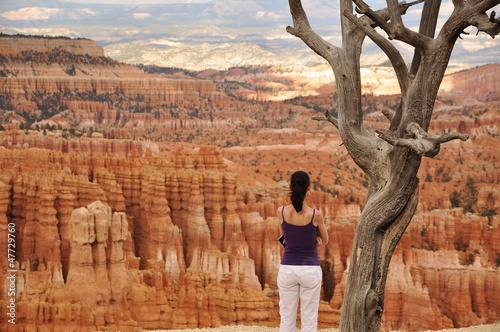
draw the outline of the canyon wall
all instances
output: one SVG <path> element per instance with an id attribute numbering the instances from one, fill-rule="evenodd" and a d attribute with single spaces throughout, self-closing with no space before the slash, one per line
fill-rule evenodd
<path id="1" fill-rule="evenodd" d="M 314 187 L 306 200 L 324 213 L 331 241 L 319 251 L 324 276 L 319 319 L 320 327 L 338 326 L 354 234 L 366 193 L 365 179 L 342 146 L 341 138 L 331 125 L 309 120 L 325 109 L 335 109 L 331 86 L 325 86 L 311 96 L 279 102 L 264 101 L 269 79 L 265 69 L 233 69 L 225 73 L 200 73 L 196 76 L 178 72 L 149 75 L 138 69 L 101 56 L 94 42 L 82 40 L 39 41 L 35 38 L 21 38 L 21 43 L 0 48 L 0 222 L 0 247 L 14 250 L 14 258 L 1 260 L 0 269 L 16 276 L 5 279 L 0 291 L 2 309 L 15 302 L 15 326 L 2 311 L 0 321 L 1 331 L 69 331 L 169 329 L 241 324 L 277 325 L 279 321 L 276 278 L 283 249 L 277 241 L 279 231 L 276 208 L 287 203 L 288 177 L 297 168 L 308 170 Z M 392 259 L 386 287 L 382 326 L 384 330 L 424 330 L 466 326 L 500 321 L 500 224 L 499 216 L 498 121 L 500 105 L 494 79 L 500 65 L 490 65 L 464 77 L 446 77 L 435 110 L 430 132 L 459 131 L 470 135 L 468 142 L 448 142 L 434 159 L 425 158 L 422 163 L 419 207 Z M 397 104 L 398 96 L 366 96 L 364 100 L 366 125 L 369 129 L 388 125 L 380 110 Z M 489 80 L 487 90 L 478 89 L 473 77 Z M 84 53 L 71 48 L 71 42 L 88 52 Z M 280 84 L 293 79 L 290 73 Z"/>
<path id="2" fill-rule="evenodd" d="M 265 215 L 286 200 L 286 189 L 275 199 L 263 201 L 252 193 L 239 188 L 234 174 L 227 170 L 220 149 L 207 147 L 191 151 L 181 151 L 156 157 L 146 154 L 126 157 L 110 154 L 65 153 L 44 149 L 0 149 L 0 212 L 1 247 L 7 247 L 7 225 L 14 225 L 16 250 L 16 325 L 9 325 L 2 316 L 2 324 L 10 331 L 29 329 L 59 331 L 88 331 L 98 329 L 117 329 L 126 330 L 188 328 L 235 324 L 261 324 L 275 326 L 278 321 L 276 274 L 283 249 L 276 240 L 279 234 L 277 217 Z M 498 216 L 484 217 L 465 213 L 461 209 L 417 213 L 394 255 L 387 284 L 383 325 L 385 329 L 419 330 L 447 328 L 494 322 L 500 319 L 500 273 L 499 269 L 500 223 Z M 359 206 L 344 205 L 342 198 L 335 198 L 320 192 L 314 192 L 308 198 L 309 202 L 324 211 L 331 242 L 319 252 L 325 277 L 320 318 L 320 326 L 337 326 Z M 3 308 L 8 301 L 6 280 L 1 295 Z M 5 258 L 0 267 L 8 271 Z"/>
<path id="3" fill-rule="evenodd" d="M 85 55 L 89 55 L 95 57 L 100 57 L 104 56 L 104 51 L 102 47 L 98 46 L 96 41 L 88 39 L 78 38 L 80 39 L 66 38 L 54 38 L 38 36 L 16 36 L 2 35 L 0 38 L 0 47 L 2 54 L 17 54 L 27 50 L 30 50 L 38 52 L 45 52 L 52 49 L 63 49 L 74 54 Z"/>
<path id="4" fill-rule="evenodd" d="M 2 148 L 0 154 L 2 173 L 1 246 L 7 248 L 7 224 L 15 224 L 16 264 L 16 325 L 9 326 L 2 316 L 2 326 L 14 331 L 45 328 L 54 331 L 77 331 L 114 328 L 128 330 L 181 328 L 239 323 L 272 322 L 276 320 L 273 301 L 263 291 L 258 275 L 266 269 L 274 276 L 281 249 L 274 239 L 278 236 L 277 224 L 265 222 L 260 216 L 248 212 L 237 193 L 234 175 L 225 171 L 220 153 L 210 148 L 202 149 L 196 154 L 176 154 L 159 158 L 91 156 L 79 153 L 62 153 L 41 149 L 7 150 Z M 243 229 L 244 225 L 259 231 L 267 252 L 277 257 L 257 271 Z M 7 299 L 7 294 L 2 287 L 2 305 Z M 7 270 L 4 258 L 1 269 Z"/>

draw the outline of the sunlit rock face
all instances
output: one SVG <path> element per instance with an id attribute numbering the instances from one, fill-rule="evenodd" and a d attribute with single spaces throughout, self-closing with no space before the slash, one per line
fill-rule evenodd
<path id="1" fill-rule="evenodd" d="M 1 148 L 2 169 L 2 228 L 4 233 L 8 223 L 15 223 L 19 266 L 17 302 L 20 328 L 35 324 L 47 324 L 55 329 L 94 329 L 99 326 L 137 330 L 141 328 L 176 328 L 273 321 L 275 313 L 272 300 L 263 292 L 255 261 L 262 261 L 262 254 L 257 250 L 251 256 L 244 229 L 250 221 L 254 228 L 269 229 L 262 217 L 251 217 L 237 194 L 235 176 L 226 171 L 219 150 L 206 147 L 194 155 L 183 152 L 154 158 L 105 156 L 87 157 L 81 154 L 64 153 L 43 149 L 9 150 Z M 263 241 L 279 255 L 280 249 L 275 239 L 278 235 L 278 227 L 271 227 L 273 234 Z M 44 311 L 43 318 L 35 313 Z"/>
<path id="2" fill-rule="evenodd" d="M 43 149 L 10 150 L 2 148 L 0 155 L 2 174 L 0 185 L 0 218 L 4 235 L 8 223 L 15 223 L 17 244 L 18 328 L 40 324 L 56 329 L 90 330 L 100 326 L 131 330 L 163 328 L 180 328 L 234 324 L 277 324 L 277 292 L 276 278 L 282 251 L 277 239 L 279 232 L 276 216 L 262 216 L 286 199 L 286 191 L 266 208 L 243 196 L 234 175 L 226 169 L 219 149 L 206 148 L 193 152 L 183 151 L 159 157 L 84 156 L 78 153 L 64 153 Z M 384 327 L 390 329 L 438 329 L 498 321 L 500 274 L 497 267 L 500 238 L 500 222 L 497 216 L 485 217 L 464 213 L 462 208 L 416 213 L 393 258 L 385 292 Z M 318 250 L 325 275 L 320 316 L 321 326 L 338 324 L 352 241 L 359 209 L 354 209 L 325 194 L 314 192 L 307 200 L 325 213 L 331 241 L 328 246 Z M 328 216 L 333 209 L 339 213 L 334 217 Z M 0 240 L 5 247 L 7 236 Z"/>
<path id="3" fill-rule="evenodd" d="M 96 41 L 88 39 L 56 38 L 45 38 L 41 36 L 36 37 L 36 36 L 26 38 L 19 36 L 11 36 L 5 35 L 0 38 L 0 49 L 2 49 L 1 53 L 13 55 L 21 53 L 27 50 L 32 50 L 36 52 L 43 53 L 55 49 L 61 49 L 73 54 L 84 55 L 88 55 L 92 57 L 100 57 L 104 56 L 104 49 L 98 46 Z"/>

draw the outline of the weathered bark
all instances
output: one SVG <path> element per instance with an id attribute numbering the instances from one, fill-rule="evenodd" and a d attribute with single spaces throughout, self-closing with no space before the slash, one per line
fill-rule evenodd
<path id="1" fill-rule="evenodd" d="M 456 41 L 465 28 L 472 25 L 493 37 L 499 33 L 499 21 L 493 13 L 488 16 L 485 12 L 498 4 L 500 0 L 475 0 L 471 1 L 455 0 L 455 9 L 437 36 L 434 38 L 440 0 L 425 0 L 419 32 L 413 31 L 404 26 L 401 16 L 411 6 L 424 1 L 420 0 L 410 3 L 399 3 L 395 0 L 387 0 L 387 8 L 375 12 L 362 0 L 341 0 L 342 46 L 336 46 L 327 42 L 312 30 L 300 0 L 288 0 L 293 21 L 293 27 L 287 27 L 287 31 L 300 39 L 331 65 L 336 81 L 339 113 L 337 119 L 327 112 L 324 117 L 314 119 L 330 122 L 337 127 L 344 144 L 350 155 L 367 176 L 368 184 L 367 200 L 357 226 L 350 259 L 348 279 L 343 302 L 340 331 L 345 332 L 379 331 L 384 303 L 384 291 L 390 260 L 395 249 L 413 216 L 418 202 L 418 173 L 422 156 L 432 157 L 439 153 L 440 145 L 452 139 L 467 140 L 467 135 L 455 133 L 446 133 L 440 136 L 427 133 L 438 91 Z M 396 112 L 383 111 L 389 121 L 387 130 L 378 130 L 376 135 L 363 127 L 361 96 L 360 56 L 363 42 L 366 36 L 373 40 L 388 57 L 395 71 L 401 89 L 401 104 Z M 379 33 L 376 28 L 383 29 L 390 39 L 396 39 L 415 47 L 415 56 L 409 70 L 400 53 L 390 41 Z M 364 16 L 358 17 L 353 12 L 353 1 L 356 5 L 356 11 Z"/>

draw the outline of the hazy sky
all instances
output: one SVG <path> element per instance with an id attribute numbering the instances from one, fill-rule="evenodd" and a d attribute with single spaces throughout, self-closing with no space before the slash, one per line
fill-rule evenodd
<path id="1" fill-rule="evenodd" d="M 207 3 L 215 0 L 43 0 L 46 1 L 60 1 L 64 2 L 87 3 L 110 4 L 128 4 L 132 5 L 139 4 L 164 4 L 187 3 Z M 385 7 L 385 0 L 364 0 L 368 3 L 375 8 Z M 309 3 L 314 2 L 314 0 L 302 0 L 303 4 L 306 5 Z M 225 0 L 228 2 L 237 2 L 239 1 L 244 2 L 247 0 Z M 287 2 L 286 0 L 271 0 L 274 1 L 282 1 Z M 384 6 L 380 5 L 384 3 Z"/>
<path id="2" fill-rule="evenodd" d="M 111 4 L 163 4 L 186 3 L 207 3 L 213 0 L 61 0 L 65 2 L 86 3 L 90 3 Z M 239 0 L 244 1 L 246 0 Z"/>
<path id="3" fill-rule="evenodd" d="M 95 40 L 105 47 L 126 40 L 128 44 L 154 42 L 159 39 L 189 45 L 207 43 L 215 46 L 251 42 L 265 50 L 297 50 L 293 47 L 305 47 L 298 39 L 286 33 L 285 26 L 292 23 L 287 0 L 0 0 L 0 31 L 10 34 L 38 34 L 89 38 Z M 314 29 L 334 45 L 340 45 L 339 20 L 339 0 L 301 0 Z M 499 46 L 498 40 L 483 34 L 476 35 L 477 28 L 470 27 L 458 42 L 454 52 L 454 56 L 480 63 L 498 62 Z M 411 29 L 418 30 L 419 18 L 423 4 L 419 4 L 410 8 L 403 18 L 405 25 Z M 438 30 L 453 11 L 453 0 L 442 0 L 438 25 Z M 374 10 L 386 7 L 386 0 L 365 0 Z M 399 43 L 402 52 L 413 54 L 413 48 L 403 43 Z M 367 39 L 365 53 L 379 51 Z M 200 4 L 197 6 L 168 6 L 173 4 Z M 487 49 L 488 58 L 477 51 Z M 152 4 L 162 4 L 166 6 L 147 6 Z"/>
<path id="4" fill-rule="evenodd" d="M 45 1 L 60 1 L 64 2 L 87 3 L 112 4 L 128 4 L 132 5 L 137 4 L 164 4 L 187 3 L 207 3 L 215 0 L 42 0 Z M 368 3 L 374 7 L 383 7 L 379 4 L 385 4 L 385 0 L 364 0 Z M 314 2 L 314 0 L 303 0 L 304 5 L 310 2 Z M 247 0 L 227 0 L 225 1 L 236 2 L 240 1 L 243 2 Z M 274 1 L 282 1 L 287 2 L 286 0 L 271 0 Z"/>

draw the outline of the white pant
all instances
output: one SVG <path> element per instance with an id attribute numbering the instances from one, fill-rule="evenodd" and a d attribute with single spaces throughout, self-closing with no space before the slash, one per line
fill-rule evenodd
<path id="1" fill-rule="evenodd" d="M 313 332 L 317 331 L 317 326 L 319 302 L 322 280 L 322 271 L 320 266 L 280 265 L 277 281 L 280 299 L 279 303 L 281 320 L 280 325 L 280 332 L 296 332 L 296 320 L 298 305 L 300 299 L 300 304 L 301 332 Z"/>

